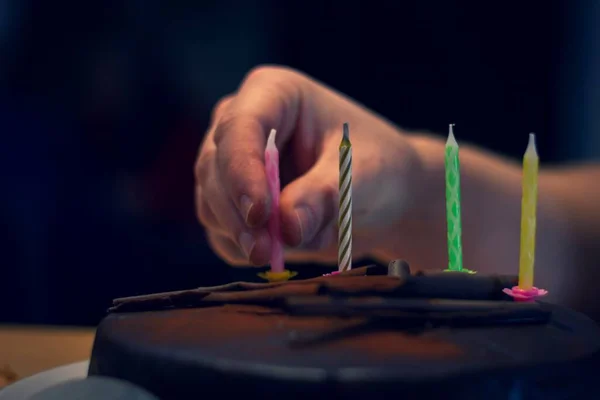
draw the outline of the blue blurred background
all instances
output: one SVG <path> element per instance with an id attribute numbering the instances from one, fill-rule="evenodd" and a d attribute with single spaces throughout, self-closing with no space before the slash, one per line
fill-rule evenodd
<path id="1" fill-rule="evenodd" d="M 256 271 L 230 269 L 209 250 L 193 212 L 193 162 L 214 102 L 235 89 L 249 69 L 263 63 L 285 64 L 301 70 L 351 96 L 404 127 L 445 132 L 448 122 L 455 122 L 458 137 L 515 157 L 521 157 L 529 131 L 537 132 L 540 153 L 546 163 L 595 158 L 600 150 L 599 122 L 595 111 L 600 105 L 599 1 L 468 2 L 451 0 L 359 1 L 317 0 L 197 1 L 56 1 L 0 0 L 0 321 L 84 325 L 96 325 L 114 297 L 216 284 L 236 279 L 252 279 Z M 307 274 L 320 273 L 309 265 Z"/>

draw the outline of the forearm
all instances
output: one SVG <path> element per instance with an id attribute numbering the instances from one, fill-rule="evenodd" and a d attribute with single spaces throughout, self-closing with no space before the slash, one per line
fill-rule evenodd
<path id="1" fill-rule="evenodd" d="M 519 266 L 521 203 L 521 166 L 517 163 L 463 144 L 460 155 L 461 171 L 463 247 L 464 267 L 485 273 L 517 274 Z M 444 164 L 444 143 L 440 138 L 421 136 L 416 136 L 411 139 L 423 161 L 424 172 L 423 176 L 424 196 L 419 207 L 402 221 L 400 241 L 411 243 L 410 249 L 403 248 L 403 254 L 394 254 L 393 250 L 404 246 L 387 246 L 388 250 L 378 251 L 376 256 L 384 258 L 406 257 L 417 269 L 446 268 L 447 264 Z M 568 211 L 571 206 L 558 192 L 556 173 L 548 174 L 541 172 L 538 199 L 535 281 L 536 285 L 550 290 L 552 301 L 573 305 L 575 301 L 573 294 L 576 290 L 572 281 L 574 273 L 573 260 L 579 246 L 571 231 L 578 228 L 569 223 L 571 216 Z"/>
<path id="2" fill-rule="evenodd" d="M 544 174 L 544 182 L 558 205 L 565 219 L 571 246 L 570 259 L 561 267 L 568 272 L 563 285 L 569 285 L 568 301 L 570 305 L 585 312 L 596 319 L 600 319 L 600 297 L 597 293 L 597 282 L 600 277 L 600 269 L 598 265 L 600 258 L 600 166 L 596 165 L 585 165 L 549 170 Z"/>

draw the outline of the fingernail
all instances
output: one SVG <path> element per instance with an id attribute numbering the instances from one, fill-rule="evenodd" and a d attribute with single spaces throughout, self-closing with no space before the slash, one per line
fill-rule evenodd
<path id="1" fill-rule="evenodd" d="M 240 235 L 239 239 L 239 243 L 245 255 L 248 260 L 250 259 L 250 256 L 255 245 L 255 241 L 252 235 L 246 232 L 242 232 Z"/>
<path id="2" fill-rule="evenodd" d="M 313 213 L 306 207 L 301 207 L 296 209 L 296 217 L 297 217 L 300 229 L 301 243 L 299 244 L 304 244 L 312 240 L 315 233 L 315 219 Z"/>
<path id="3" fill-rule="evenodd" d="M 245 195 L 244 194 L 241 198 L 240 202 L 243 216 L 244 220 L 247 225 L 249 224 L 249 218 L 250 212 L 254 204 L 253 203 L 249 197 Z"/>

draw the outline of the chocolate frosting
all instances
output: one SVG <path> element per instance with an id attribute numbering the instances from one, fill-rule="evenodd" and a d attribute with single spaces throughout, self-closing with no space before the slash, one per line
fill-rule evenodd
<path id="1" fill-rule="evenodd" d="M 405 327 L 395 322 L 353 317 L 312 316 L 302 317 L 292 316 L 277 308 L 244 304 L 231 304 L 199 308 L 111 314 L 99 326 L 88 373 L 126 380 L 145 388 L 163 399 L 173 399 L 199 397 L 207 393 L 217 393 L 221 396 L 240 395 L 269 398 L 283 396 L 287 399 L 356 398 L 390 395 L 406 398 L 504 398 L 510 398 L 514 390 L 524 390 L 536 399 L 541 392 L 545 399 L 568 398 L 585 388 L 587 394 L 592 392 L 593 373 L 599 365 L 600 330 L 592 320 L 560 307 L 553 306 L 550 323 L 518 326 L 492 326 L 481 328 L 441 327 Z"/>
<path id="2" fill-rule="evenodd" d="M 409 274 L 407 268 L 395 268 L 389 276 L 387 268 L 368 266 L 337 275 L 275 283 L 236 282 L 228 285 L 116 299 L 98 329 L 88 374 L 123 379 L 141 386 L 163 399 L 191 398 L 210 394 L 293 399 L 362 399 L 371 397 L 392 396 L 408 399 L 436 398 L 455 399 L 473 398 L 504 399 L 519 396 L 531 398 L 570 398 L 582 394 L 593 397 L 594 372 L 599 365 L 600 328 L 586 317 L 561 307 L 538 303 L 515 303 L 501 291 L 517 284 L 515 276 L 487 276 L 456 273 Z"/>
<path id="3" fill-rule="evenodd" d="M 358 268 L 336 275 L 274 283 L 237 282 L 226 285 L 116 299 L 97 332 L 88 374 L 123 379 L 141 386 L 163 399 L 200 398 L 214 393 L 225 397 L 233 395 L 267 399 L 359 399 L 388 396 L 406 399 L 439 398 L 452 399 L 479 398 L 492 399 L 521 398 L 570 398 L 580 395 L 593 396 L 594 372 L 600 364 L 600 327 L 584 316 L 563 308 L 543 303 L 516 303 L 501 290 L 517 285 L 517 276 L 489 276 L 447 272 L 411 275 L 408 264 L 397 260 L 387 268 L 372 266 Z"/>

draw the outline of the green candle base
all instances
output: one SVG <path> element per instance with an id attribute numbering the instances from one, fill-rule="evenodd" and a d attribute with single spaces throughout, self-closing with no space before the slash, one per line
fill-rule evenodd
<path id="1" fill-rule="evenodd" d="M 465 269 L 464 268 L 460 270 L 456 270 L 446 269 L 442 271 L 445 272 L 450 272 L 463 273 L 474 274 L 478 272 L 476 271 Z"/>

